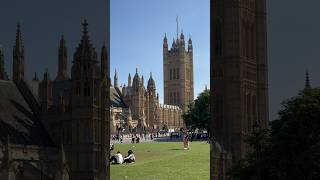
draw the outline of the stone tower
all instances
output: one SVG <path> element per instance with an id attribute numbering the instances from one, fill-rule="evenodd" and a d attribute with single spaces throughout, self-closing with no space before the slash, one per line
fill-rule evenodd
<path id="1" fill-rule="evenodd" d="M 13 51 L 13 81 L 15 81 L 16 82 L 24 79 L 24 69 L 25 71 L 24 64 L 24 47 L 22 43 L 22 37 L 20 29 L 20 24 L 17 24 L 16 39 L 15 46 L 14 44 Z"/>
<path id="2" fill-rule="evenodd" d="M 106 169 L 105 155 L 106 149 L 106 135 L 107 131 L 106 118 L 106 106 L 108 105 L 106 100 L 108 83 L 107 76 L 107 63 L 106 52 L 102 52 L 102 69 L 99 68 L 97 58 L 97 53 L 90 40 L 88 33 L 86 20 L 83 21 L 83 33 L 81 41 L 76 50 L 73 63 L 71 77 L 71 143 L 65 144 L 68 159 L 71 164 L 71 180 L 103 179 L 101 177 L 105 175 Z"/>
<path id="3" fill-rule="evenodd" d="M 158 127 L 158 110 L 159 102 L 157 97 L 156 88 L 155 82 L 152 76 L 152 73 L 150 73 L 150 75 L 147 86 L 147 92 L 146 97 L 147 99 L 146 104 L 146 108 L 147 124 L 151 130 L 151 128 L 156 128 L 157 125 Z"/>
<path id="4" fill-rule="evenodd" d="M 163 61 L 164 83 L 164 103 L 170 105 L 176 105 L 185 111 L 187 110 L 188 104 L 194 100 L 194 94 L 193 71 L 193 49 L 191 37 L 189 37 L 188 44 L 185 48 L 185 41 L 183 32 L 181 32 L 180 36 L 173 40 L 172 46 L 170 50 L 168 48 L 168 42 L 166 34 L 163 41 Z"/>
<path id="5" fill-rule="evenodd" d="M 248 151 L 248 146 L 243 142 L 244 138 L 252 129 L 256 121 L 264 128 L 268 126 L 268 88 L 267 57 L 267 34 L 266 11 L 266 0 L 211 0 L 212 12 L 211 17 L 211 29 L 213 32 L 211 38 L 211 49 L 211 94 L 214 98 L 211 104 L 214 108 L 212 112 L 213 122 L 213 133 L 214 137 L 222 146 L 225 149 L 231 153 L 234 161 L 238 160 Z"/>

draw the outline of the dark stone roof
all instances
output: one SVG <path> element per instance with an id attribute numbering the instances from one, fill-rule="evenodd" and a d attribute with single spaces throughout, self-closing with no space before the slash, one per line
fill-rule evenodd
<path id="1" fill-rule="evenodd" d="M 0 142 L 5 143 L 9 134 L 10 138 L 10 143 L 15 144 L 27 145 L 48 146 L 52 147 L 54 145 L 47 132 L 40 121 L 30 107 L 20 92 L 17 87 L 12 81 L 8 81 L 0 80 Z"/>
<path id="2" fill-rule="evenodd" d="M 111 106 L 116 107 L 121 107 L 126 108 L 128 107 L 124 101 L 120 91 L 119 89 L 112 86 L 110 88 L 110 102 Z"/>

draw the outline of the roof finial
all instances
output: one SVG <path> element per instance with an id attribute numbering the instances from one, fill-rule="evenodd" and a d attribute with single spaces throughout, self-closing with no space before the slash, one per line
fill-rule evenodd
<path id="1" fill-rule="evenodd" d="M 136 74 L 138 74 L 138 68 L 136 66 Z"/>
<path id="2" fill-rule="evenodd" d="M 86 19 L 85 18 L 82 24 L 83 26 L 83 31 L 82 31 L 85 36 L 86 34 L 87 36 L 88 32 L 87 28 L 88 24 Z"/>
<path id="3" fill-rule="evenodd" d="M 310 89 L 311 87 L 310 83 L 309 74 L 308 70 L 306 70 L 306 74 L 305 85 L 305 89 Z"/>

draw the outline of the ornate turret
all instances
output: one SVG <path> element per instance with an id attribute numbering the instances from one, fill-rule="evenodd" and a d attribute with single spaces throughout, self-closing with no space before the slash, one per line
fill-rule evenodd
<path id="1" fill-rule="evenodd" d="M 69 79 L 67 71 L 67 63 L 68 65 L 67 52 L 66 43 L 63 35 L 62 34 L 60 41 L 59 48 L 59 52 L 58 69 L 58 73 L 56 79 L 56 80 L 60 81 Z"/>
<path id="2" fill-rule="evenodd" d="M 137 88 L 139 87 L 140 83 L 140 78 L 138 72 L 138 68 L 136 68 L 136 72 L 134 78 L 133 77 L 133 82 L 132 87 Z"/>
<path id="3" fill-rule="evenodd" d="M 155 92 L 156 86 L 155 87 L 155 82 L 152 76 L 152 74 L 150 71 L 150 78 L 149 78 L 147 87 L 148 91 L 150 91 Z"/>
<path id="4" fill-rule="evenodd" d="M 98 78 L 99 72 L 95 71 L 97 70 L 97 54 L 95 49 L 91 43 L 88 32 L 87 28 L 88 24 L 86 20 L 84 20 L 83 24 L 82 22 L 83 29 L 82 33 L 83 33 L 81 41 L 78 46 L 74 55 L 74 58 L 72 70 L 72 78 L 76 77 L 79 78 Z"/>
<path id="5" fill-rule="evenodd" d="M 41 89 L 40 96 L 42 108 L 42 112 L 47 112 L 51 104 L 52 86 L 49 72 L 47 67 L 44 73 L 43 78 L 43 79 L 40 85 L 40 91 Z"/>
<path id="6" fill-rule="evenodd" d="M 193 50 L 193 48 L 191 36 L 189 36 L 188 45 L 188 52 L 192 52 Z"/>
<path id="7" fill-rule="evenodd" d="M 117 71 L 115 68 L 114 81 L 114 87 L 118 87 L 118 78 Z"/>
<path id="8" fill-rule="evenodd" d="M 177 45 L 175 39 L 173 37 L 172 48 L 172 49 L 176 48 Z"/>
<path id="9" fill-rule="evenodd" d="M 131 74 L 129 72 L 128 79 L 128 87 L 131 87 L 132 85 L 131 78 Z"/>
<path id="10" fill-rule="evenodd" d="M 182 29 L 180 36 L 180 41 L 179 39 L 180 43 L 179 42 L 180 46 L 180 47 L 182 51 L 185 51 L 185 43 L 183 31 Z"/>
<path id="11" fill-rule="evenodd" d="M 17 28 L 15 46 L 14 44 L 13 51 L 13 80 L 15 81 L 19 81 L 24 79 L 24 48 L 22 42 L 22 37 L 20 28 L 20 24 L 17 24 Z"/>
<path id="12" fill-rule="evenodd" d="M 165 32 L 165 36 L 163 40 L 163 47 L 164 49 L 168 49 L 168 45 L 166 33 Z"/>
<path id="13" fill-rule="evenodd" d="M 144 78 L 142 74 L 141 79 L 141 86 L 144 87 Z"/>
<path id="14" fill-rule="evenodd" d="M 183 30 L 181 30 L 180 39 L 183 40 L 184 40 L 184 37 Z"/>

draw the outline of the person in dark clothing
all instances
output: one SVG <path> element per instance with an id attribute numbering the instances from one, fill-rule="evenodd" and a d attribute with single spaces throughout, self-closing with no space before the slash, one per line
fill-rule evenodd
<path id="1" fill-rule="evenodd" d="M 136 137 L 132 136 L 132 144 L 136 143 L 135 142 L 135 138 Z"/>
<path id="2" fill-rule="evenodd" d="M 132 150 L 129 150 L 128 152 L 128 156 L 125 157 L 123 163 L 131 163 L 135 162 L 135 158 L 134 154 Z"/>

